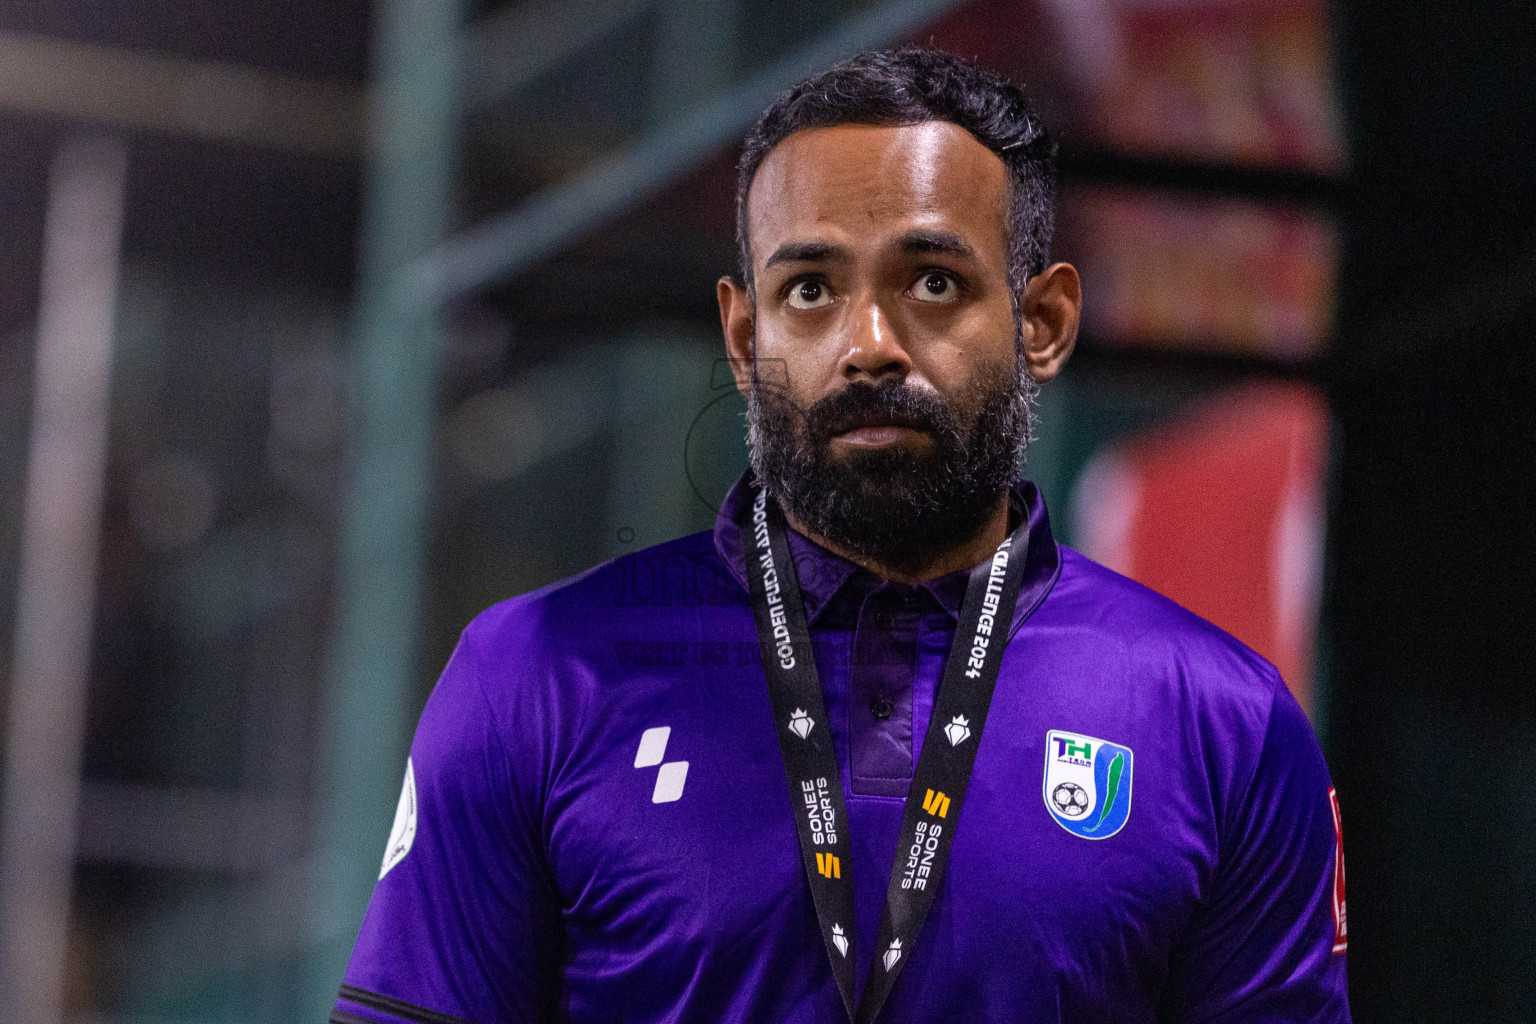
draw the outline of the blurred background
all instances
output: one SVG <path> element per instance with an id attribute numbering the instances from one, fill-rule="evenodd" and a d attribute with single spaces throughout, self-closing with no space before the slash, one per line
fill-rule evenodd
<path id="1" fill-rule="evenodd" d="M 1027 472 L 1044 487 L 1059 538 L 1208 616 L 1276 662 L 1313 720 L 1333 769 L 1347 834 L 1351 990 L 1357 1021 L 1536 1021 L 1536 629 L 1533 625 L 1536 272 L 1536 8 L 1470 0 L 587 0 L 271 2 L 32 0 L 0 4 L 0 708 L 0 1005 L 8 1022 L 248 1022 L 324 1020 L 383 852 L 412 723 L 461 628 L 486 605 L 709 523 L 744 459 L 738 398 L 722 365 L 712 282 L 734 268 L 734 158 L 741 134 L 779 89 L 853 51 L 916 39 L 956 50 L 1024 82 L 1064 142 L 1057 255 L 1083 269 L 1085 336 L 1066 374 L 1045 389 Z"/>

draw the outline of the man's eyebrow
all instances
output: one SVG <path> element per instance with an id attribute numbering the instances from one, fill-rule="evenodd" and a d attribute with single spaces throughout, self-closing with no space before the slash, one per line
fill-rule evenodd
<path id="1" fill-rule="evenodd" d="M 778 264 L 794 262 L 816 262 L 829 260 L 843 254 L 844 250 L 828 242 L 804 241 L 796 242 L 792 241 L 782 244 L 765 260 L 764 271 Z"/>
<path id="2" fill-rule="evenodd" d="M 959 236 L 949 232 L 933 230 L 913 230 L 903 235 L 899 241 L 900 249 L 906 254 L 949 254 L 973 259 L 977 258 L 976 250 Z"/>

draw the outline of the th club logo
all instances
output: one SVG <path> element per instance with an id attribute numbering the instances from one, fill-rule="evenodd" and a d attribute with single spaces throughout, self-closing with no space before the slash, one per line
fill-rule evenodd
<path id="1" fill-rule="evenodd" d="M 900 938 L 893 938 L 887 950 L 883 953 L 882 960 L 884 967 L 887 972 L 891 971 L 900 959 L 902 954 L 902 944 Z"/>
<path id="2" fill-rule="evenodd" d="M 793 711 L 787 727 L 802 740 L 806 739 L 814 726 L 815 722 L 804 709 L 797 708 Z"/>
<path id="3" fill-rule="evenodd" d="M 971 734 L 966 717 L 962 715 L 955 715 L 950 723 L 945 726 L 944 732 L 952 747 L 956 747 L 967 739 Z"/>
<path id="4" fill-rule="evenodd" d="M 1096 840 L 1108 838 L 1125 826 L 1131 807 L 1133 769 L 1133 753 L 1130 748 L 1094 737 L 1053 729 L 1047 734 L 1043 790 L 1044 802 L 1052 817 L 1067 831 L 1082 838 Z"/>
<path id="5" fill-rule="evenodd" d="M 648 728 L 642 735 L 633 766 L 638 769 L 660 766 L 652 795 L 652 802 L 657 804 L 677 801 L 683 794 L 689 764 L 686 760 L 663 763 L 666 748 L 670 734 L 670 726 Z"/>
<path id="6" fill-rule="evenodd" d="M 848 952 L 849 944 L 847 937 L 839 923 L 834 923 L 832 930 L 832 940 L 840 955 L 846 957 Z"/>

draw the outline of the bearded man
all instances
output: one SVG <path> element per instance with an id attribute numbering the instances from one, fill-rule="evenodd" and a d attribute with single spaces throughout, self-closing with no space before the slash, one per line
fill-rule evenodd
<path id="1" fill-rule="evenodd" d="M 745 142 L 737 201 L 742 276 L 717 285 L 726 345 L 748 403 L 751 470 L 730 492 L 713 531 L 672 542 L 494 607 L 469 626 L 421 717 L 385 862 L 332 1021 L 499 1024 L 517 1021 L 1347 1021 L 1341 845 L 1329 775 L 1306 719 L 1271 665 L 1211 625 L 1054 542 L 1038 489 L 1015 475 L 1030 434 L 1032 391 L 1060 370 L 1077 336 L 1081 288 L 1074 268 L 1050 261 L 1054 146 L 1019 89 L 974 65 L 929 49 L 860 55 L 782 94 Z"/>

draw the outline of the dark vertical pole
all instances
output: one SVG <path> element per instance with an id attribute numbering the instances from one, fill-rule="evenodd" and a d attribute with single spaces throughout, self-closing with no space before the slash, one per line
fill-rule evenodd
<path id="1" fill-rule="evenodd" d="M 1536 341 L 1536 77 L 1536 7 L 1469 0 L 1355 0 L 1340 6 L 1341 52 L 1357 188 L 1343 285 L 1334 401 L 1341 430 L 1341 462 L 1331 538 L 1333 678 L 1331 753 L 1346 831 L 1352 1005 L 1358 1022 L 1536 1020 L 1536 597 Z"/>

